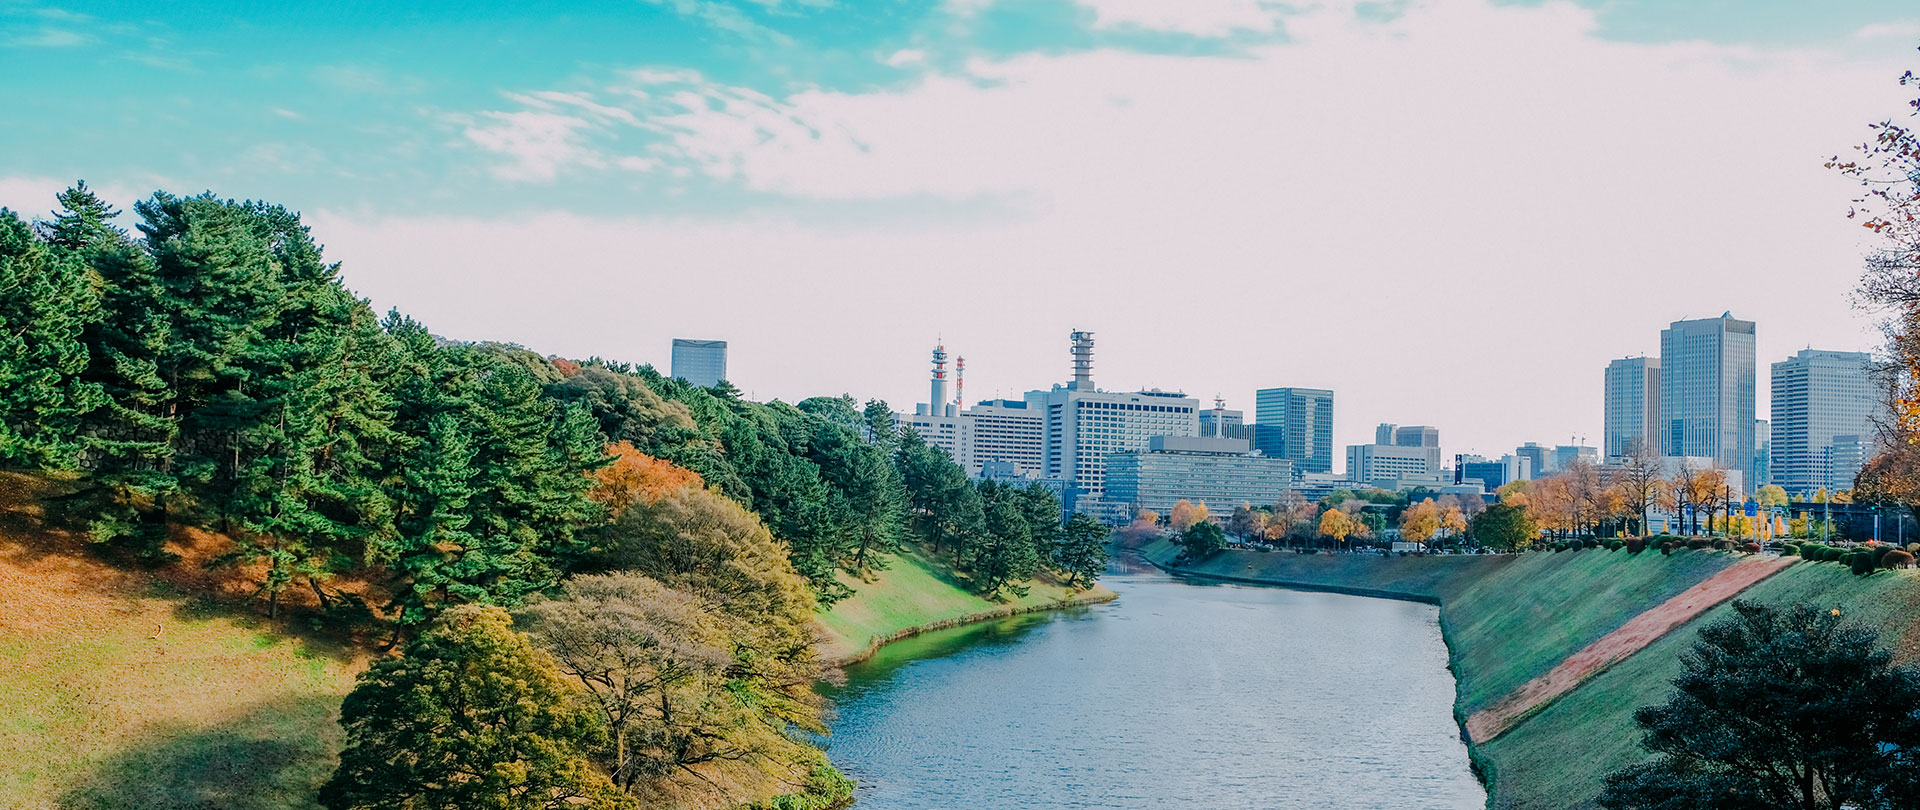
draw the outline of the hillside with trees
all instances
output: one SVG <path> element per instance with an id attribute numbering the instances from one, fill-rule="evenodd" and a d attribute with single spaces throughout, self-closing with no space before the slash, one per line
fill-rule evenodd
<path id="1" fill-rule="evenodd" d="M 780 807 L 827 806 L 851 787 L 792 731 L 824 729 L 812 686 L 824 673 L 819 612 L 852 594 L 908 551 L 949 573 L 949 585 L 990 603 L 1024 598 L 1038 576 L 1054 591 L 1087 589 L 1105 566 L 1104 533 L 1062 519 L 1060 502 L 1048 489 L 971 481 L 949 456 L 894 426 L 885 403 L 838 397 L 752 403 L 727 383 L 704 389 L 625 362 L 547 357 L 510 344 L 448 341 L 397 311 L 381 316 L 348 289 L 296 213 L 271 203 L 158 193 L 134 205 L 135 233 L 120 229 L 121 214 L 80 183 L 57 197 L 57 210 L 36 221 L 0 209 L 0 467 L 47 483 L 31 506 L 48 531 L 84 539 L 87 555 L 131 569 L 178 573 L 279 627 L 308 626 L 373 661 L 342 709 L 346 753 L 318 799 L 329 808 L 393 806 L 727 806 L 789 794 Z"/>

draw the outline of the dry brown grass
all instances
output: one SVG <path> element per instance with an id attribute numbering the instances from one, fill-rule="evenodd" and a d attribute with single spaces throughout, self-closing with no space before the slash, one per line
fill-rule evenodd
<path id="1" fill-rule="evenodd" d="M 312 790 L 330 772 L 341 739 L 334 717 L 364 660 L 352 647 L 297 636 L 217 601 L 189 594 L 229 594 L 238 572 L 203 574 L 184 562 L 149 572 L 102 559 L 83 535 L 46 526 L 38 501 L 60 482 L 0 473 L 0 752 L 0 808 L 311 807 Z M 190 532 L 173 549 L 189 559 L 216 552 L 216 537 Z"/>

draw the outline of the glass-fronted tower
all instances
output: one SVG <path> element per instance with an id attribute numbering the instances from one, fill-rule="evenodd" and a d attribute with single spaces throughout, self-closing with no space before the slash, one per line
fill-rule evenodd
<path id="1" fill-rule="evenodd" d="M 1875 435 L 1874 419 L 1884 410 L 1871 377 L 1871 356 L 1866 353 L 1807 349 L 1786 360 L 1772 364 L 1771 474 L 1773 482 L 1796 495 L 1820 489 L 1850 489 L 1866 454 L 1861 448 L 1872 446 Z"/>
<path id="2" fill-rule="evenodd" d="M 1755 322 L 1734 319 L 1728 312 L 1718 318 L 1677 321 L 1661 332 L 1660 382 L 1661 446 L 1666 456 L 1710 457 L 1723 466 L 1742 471 L 1744 481 L 1755 481 L 1753 428 L 1756 417 L 1756 365 Z"/>
<path id="3" fill-rule="evenodd" d="M 1297 472 L 1328 473 L 1332 472 L 1333 420 L 1333 391 L 1326 389 L 1286 387 L 1257 390 L 1255 406 L 1254 447 L 1265 455 L 1290 460 Z"/>
<path id="4" fill-rule="evenodd" d="M 1642 356 L 1615 359 L 1606 367 L 1604 385 L 1604 426 L 1602 451 L 1607 459 L 1620 459 L 1627 456 L 1637 443 L 1644 443 L 1656 456 L 1662 451 L 1659 440 L 1660 402 L 1660 359 Z"/>
<path id="5" fill-rule="evenodd" d="M 674 339 L 672 344 L 671 368 L 673 377 L 683 379 L 692 384 L 704 387 L 711 387 L 726 378 L 727 342 L 723 340 L 706 340 Z"/>

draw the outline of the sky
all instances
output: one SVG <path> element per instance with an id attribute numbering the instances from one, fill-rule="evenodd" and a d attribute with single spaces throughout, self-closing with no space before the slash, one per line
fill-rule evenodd
<path id="1" fill-rule="evenodd" d="M 455 339 L 510 341 L 547 354 L 667 365 L 672 337 L 729 340 L 729 377 L 760 400 L 846 393 L 907 409 L 927 396 L 928 352 L 938 342 L 966 360 L 968 400 L 1018 395 L 1068 378 L 1067 333 L 1096 333 L 1095 382 L 1107 389 L 1169 388 L 1250 411 L 1258 387 L 1334 388 L 1337 445 L 1368 442 L 1377 422 L 1438 425 L 1445 451 L 1498 455 L 1523 442 L 1600 444 L 1602 371 L 1611 358 L 1657 353 L 1659 331 L 1672 320 L 1732 314 L 1758 322 L 1761 417 L 1767 414 L 1766 366 L 1802 348 L 1872 350 L 1875 320 L 1848 297 L 1872 238 L 1845 215 L 1858 189 L 1822 165 L 1870 136 L 1867 124 L 1910 113 L 1898 76 L 1920 65 L 1920 9 L 1909 0 L 1491 2 L 1487 0 L 671 0 L 370 3 L 366 0 L 61 4 L 0 0 L 0 117 L 0 205 L 43 217 L 56 190 L 82 178 L 125 207 L 156 190 L 276 201 L 300 212 L 355 291 Z"/>

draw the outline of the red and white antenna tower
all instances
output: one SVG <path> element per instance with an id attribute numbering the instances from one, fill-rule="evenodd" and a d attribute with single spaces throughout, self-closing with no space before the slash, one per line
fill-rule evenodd
<path id="1" fill-rule="evenodd" d="M 964 373 L 965 363 L 964 356 L 957 356 L 955 363 L 955 403 L 956 409 L 964 409 Z"/>

